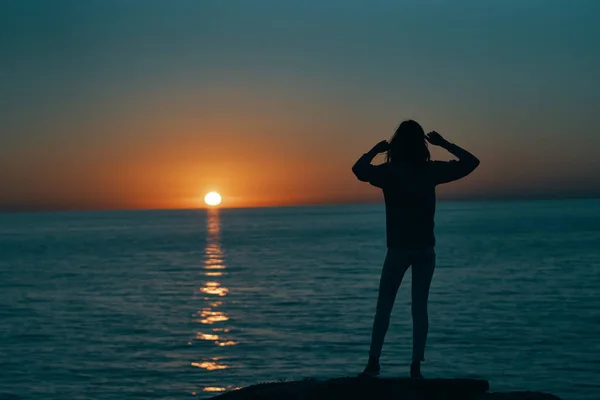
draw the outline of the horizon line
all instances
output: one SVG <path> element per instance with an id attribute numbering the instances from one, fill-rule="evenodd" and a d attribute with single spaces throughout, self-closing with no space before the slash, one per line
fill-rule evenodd
<path id="1" fill-rule="evenodd" d="M 116 208 L 85 207 L 79 208 L 62 208 L 58 207 L 40 208 L 31 207 L 30 209 L 24 208 L 4 209 L 0 206 L 0 214 L 37 213 L 57 213 L 80 212 L 99 212 L 132 211 L 187 211 L 210 210 L 232 210 L 269 209 L 290 208 L 313 207 L 325 207 L 371 205 L 384 205 L 383 199 L 375 201 L 341 202 L 326 202 L 321 203 L 317 202 L 293 204 L 271 205 L 241 206 L 216 206 L 214 207 L 203 205 L 196 207 L 170 207 L 160 208 L 148 207 L 128 208 L 130 207 Z M 439 198 L 436 203 L 451 203 L 488 202 L 492 203 L 497 202 L 516 202 L 539 201 L 580 200 L 596 200 L 600 199 L 600 195 L 591 194 L 587 196 L 583 195 L 563 196 L 538 196 L 524 197 L 512 196 L 508 197 L 452 198 Z"/>

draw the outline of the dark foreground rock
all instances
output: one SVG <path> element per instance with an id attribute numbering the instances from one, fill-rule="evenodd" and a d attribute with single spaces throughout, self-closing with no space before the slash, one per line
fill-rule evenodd
<path id="1" fill-rule="evenodd" d="M 312 380 L 258 384 L 211 398 L 217 400 L 273 400 L 277 399 L 294 400 L 356 399 L 375 400 L 385 399 L 408 400 L 561 400 L 557 397 L 549 394 L 532 392 L 489 393 L 489 383 L 484 380 L 462 379 L 427 379 L 421 380 L 405 378 L 383 379 L 355 378 L 342 378 L 322 381 Z"/>

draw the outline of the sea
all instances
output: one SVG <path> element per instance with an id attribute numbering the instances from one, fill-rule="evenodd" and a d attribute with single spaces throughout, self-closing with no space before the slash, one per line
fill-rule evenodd
<path id="1" fill-rule="evenodd" d="M 385 254 L 385 212 L 382 204 L 242 209 L 25 213 L 0 213 L 0 399 L 205 399 L 220 393 L 263 382 L 332 378 L 357 375 L 366 364 L 380 273 Z M 543 201 L 439 202 L 436 219 L 437 265 L 431 288 L 429 309 L 430 329 L 423 374 L 432 378 L 483 378 L 489 380 L 492 391 L 544 391 L 568 400 L 596 400 L 600 398 L 600 200 L 547 200 Z M 410 271 L 406 275 L 397 298 L 381 361 L 383 377 L 408 376 L 411 354 Z"/>

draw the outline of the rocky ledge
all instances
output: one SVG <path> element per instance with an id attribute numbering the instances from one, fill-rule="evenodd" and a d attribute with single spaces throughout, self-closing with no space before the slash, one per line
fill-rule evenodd
<path id="1" fill-rule="evenodd" d="M 277 399 L 294 400 L 356 399 L 375 400 L 384 399 L 407 400 L 560 400 L 557 396 L 536 392 L 523 392 L 489 393 L 489 381 L 473 379 L 421 379 L 399 378 L 389 379 L 357 378 L 341 378 L 328 380 L 309 380 L 260 384 L 247 387 L 211 398 L 215 400 L 273 400 Z"/>

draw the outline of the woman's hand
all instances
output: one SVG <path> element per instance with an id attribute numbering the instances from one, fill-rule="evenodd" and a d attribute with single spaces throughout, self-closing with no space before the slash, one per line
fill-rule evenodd
<path id="1" fill-rule="evenodd" d="M 375 154 L 379 154 L 385 152 L 389 149 L 389 143 L 385 140 L 383 140 L 375 145 L 370 151 L 370 153 Z"/>
<path id="2" fill-rule="evenodd" d="M 429 133 L 425 136 L 425 137 L 428 142 L 433 145 L 443 147 L 450 143 L 438 133 L 439 132 L 433 131 Z"/>
<path id="3" fill-rule="evenodd" d="M 380 169 L 370 164 L 379 153 L 383 153 L 389 149 L 389 144 L 385 139 L 375 145 L 370 151 L 362 155 L 352 168 L 353 172 L 360 181 L 366 182 L 370 182 L 375 185 L 375 180 L 380 179 Z"/>

